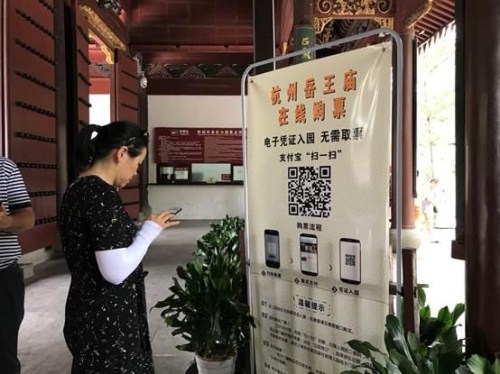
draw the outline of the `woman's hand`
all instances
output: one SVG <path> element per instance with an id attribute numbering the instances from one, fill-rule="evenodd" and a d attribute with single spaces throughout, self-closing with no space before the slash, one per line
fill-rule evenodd
<path id="1" fill-rule="evenodd" d="M 153 213 L 146 219 L 154 222 L 164 229 L 169 228 L 169 227 L 178 225 L 181 222 L 177 221 L 171 219 L 175 216 L 168 211 L 166 210 L 156 214 Z"/>

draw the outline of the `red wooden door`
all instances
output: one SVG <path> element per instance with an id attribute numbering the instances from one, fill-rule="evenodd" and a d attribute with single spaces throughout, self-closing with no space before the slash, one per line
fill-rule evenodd
<path id="1" fill-rule="evenodd" d="M 56 222 L 57 218 L 56 193 L 57 160 L 56 151 L 56 109 L 54 7 L 53 0 L 8 0 L 6 4 L 3 30 L 5 31 L 4 61 L 6 65 L 6 74 L 4 78 L 5 88 L 3 100 L 5 104 L 4 112 L 6 135 L 3 154 L 16 162 L 24 178 L 36 216 L 35 227 L 19 236 L 24 253 L 40 248 L 53 245 L 56 241 Z"/>

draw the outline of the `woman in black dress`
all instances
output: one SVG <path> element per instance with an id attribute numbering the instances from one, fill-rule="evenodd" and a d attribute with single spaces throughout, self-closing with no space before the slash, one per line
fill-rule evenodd
<path id="1" fill-rule="evenodd" d="M 153 214 L 138 228 L 126 211 L 117 190 L 126 186 L 134 176 L 146 156 L 148 137 L 138 126 L 128 122 L 114 122 L 104 126 L 88 125 L 81 130 L 77 143 L 75 162 L 80 173 L 78 178 L 66 189 L 59 217 L 59 227 L 64 252 L 71 275 L 71 281 L 66 307 L 64 334 L 67 345 L 73 356 L 72 374 L 149 374 L 154 372 L 146 311 L 143 268 L 141 262 L 149 246 L 162 230 L 180 222 L 171 221 L 172 215 L 168 212 Z"/>

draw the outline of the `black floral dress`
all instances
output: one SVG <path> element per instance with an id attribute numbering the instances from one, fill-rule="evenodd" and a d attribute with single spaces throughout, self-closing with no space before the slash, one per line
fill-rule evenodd
<path id="1" fill-rule="evenodd" d="M 129 247 L 138 229 L 127 213 L 116 189 L 94 175 L 77 179 L 66 191 L 60 211 L 59 226 L 64 253 L 71 273 L 71 282 L 66 305 L 66 316 L 64 330 L 65 340 L 73 356 L 72 374 L 149 374 L 154 372 L 146 311 L 144 283 L 144 273 L 141 264 L 122 284 L 114 285 L 108 282 L 101 276 L 95 257 L 95 251 Z"/>

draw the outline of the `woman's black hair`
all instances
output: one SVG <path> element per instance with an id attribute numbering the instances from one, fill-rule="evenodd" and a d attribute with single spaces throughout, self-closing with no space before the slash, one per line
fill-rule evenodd
<path id="1" fill-rule="evenodd" d="M 86 125 L 80 131 L 77 138 L 74 159 L 76 170 L 80 172 L 84 171 L 90 167 L 97 161 L 104 158 L 109 155 L 111 151 L 124 146 L 128 147 L 128 154 L 132 157 L 137 157 L 148 144 L 148 133 L 140 129 L 138 125 L 127 121 L 115 121 L 103 126 L 93 125 Z"/>

